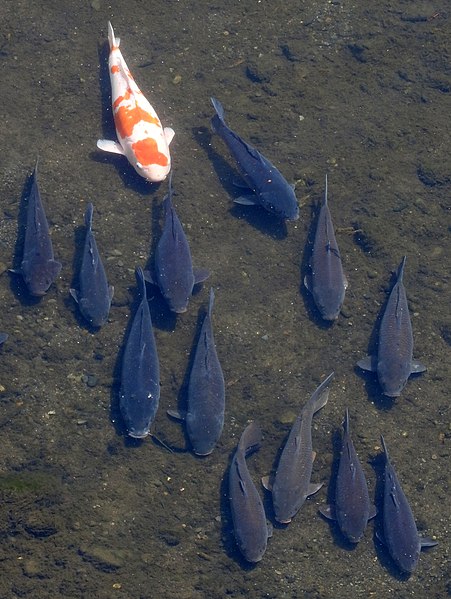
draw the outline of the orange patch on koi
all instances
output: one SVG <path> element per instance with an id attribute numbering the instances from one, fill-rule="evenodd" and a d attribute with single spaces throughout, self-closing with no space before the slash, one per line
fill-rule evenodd
<path id="1" fill-rule="evenodd" d="M 113 65 L 111 68 L 111 73 L 114 74 L 119 72 L 120 70 L 119 66 L 117 65 Z"/>
<path id="2" fill-rule="evenodd" d="M 155 140 L 151 138 L 148 138 L 135 142 L 132 146 L 135 155 L 138 162 L 144 166 L 156 164 L 164 167 L 168 165 L 168 159 L 166 155 L 160 152 L 159 152 L 157 144 Z"/>
<path id="3" fill-rule="evenodd" d="M 129 89 L 128 88 L 124 96 L 118 96 L 114 102 L 113 103 L 113 110 L 114 110 L 124 101 L 128 101 L 130 98 L 131 94 L 131 90 Z"/>
<path id="4" fill-rule="evenodd" d="M 120 106 L 114 116 L 116 128 L 120 136 L 123 138 L 131 136 L 135 125 L 142 121 L 162 127 L 159 120 L 138 106 L 132 107 L 124 106 Z"/>

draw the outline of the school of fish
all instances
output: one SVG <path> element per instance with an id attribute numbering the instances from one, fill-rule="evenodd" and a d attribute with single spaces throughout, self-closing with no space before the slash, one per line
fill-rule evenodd
<path id="1" fill-rule="evenodd" d="M 121 53 L 119 40 L 108 21 L 109 63 L 113 118 L 118 140 L 97 140 L 98 149 L 124 156 L 140 176 L 152 183 L 164 181 L 169 176 L 168 192 L 163 202 L 164 220 L 160 239 L 156 247 L 152 268 L 144 270 L 138 265 L 136 272 L 139 296 L 121 350 L 121 370 L 118 400 L 125 434 L 138 441 L 150 435 L 160 401 L 160 365 L 147 294 L 147 283 L 156 286 L 174 316 L 186 313 L 193 290 L 210 276 L 206 268 L 194 268 L 189 243 L 173 202 L 172 166 L 169 148 L 174 135 L 172 128 L 163 127 L 155 111 L 136 83 Z M 333 501 L 319 510 L 327 520 L 334 522 L 346 542 L 353 546 L 362 539 L 367 525 L 379 512 L 381 523 L 377 534 L 399 572 L 411 574 L 417 566 L 421 548 L 435 545 L 436 541 L 419 535 L 412 510 L 390 460 L 385 439 L 381 437 L 383 452 L 383 496 L 377 507 L 370 498 L 366 475 L 351 438 L 349 409 L 345 410 L 340 455 L 334 479 Z M 203 316 L 192 355 L 185 405 L 180 409 L 168 409 L 168 415 L 184 423 L 189 446 L 197 456 L 209 456 L 221 438 L 226 410 L 226 386 L 213 332 L 214 290 L 211 286 L 208 306 Z M 283 529 L 293 520 L 307 499 L 321 489 L 323 482 L 311 482 L 315 457 L 312 423 L 315 414 L 327 404 L 334 372 L 324 379 L 299 411 L 281 451 L 274 472 L 262 478 L 263 485 L 271 495 L 273 520 Z M 376 374 L 382 394 L 395 399 L 401 394 L 410 376 L 424 372 L 425 366 L 413 358 L 413 333 L 403 280 L 406 261 L 405 255 L 396 271 L 396 279 L 382 312 L 376 353 L 358 361 L 359 368 Z M 294 189 L 273 164 L 225 123 L 224 108 L 218 99 L 211 98 L 215 113 L 211 122 L 213 130 L 224 142 L 237 164 L 242 177 L 245 193 L 233 200 L 240 204 L 257 206 L 281 220 L 293 221 L 299 218 L 299 208 Z M 245 561 L 255 563 L 262 559 L 273 531 L 260 494 L 247 466 L 246 458 L 262 444 L 262 432 L 256 421 L 246 425 L 228 469 L 228 492 L 236 544 Z M 328 182 L 326 174 L 324 200 L 319 206 L 308 269 L 303 280 L 319 318 L 330 325 L 339 318 L 348 284 L 336 238 L 328 201 Z M 20 275 L 29 294 L 39 299 L 45 295 L 61 271 L 61 263 L 55 259 L 47 220 L 38 185 L 36 163 L 27 202 L 21 261 L 12 272 Z M 108 280 L 92 229 L 94 206 L 88 202 L 85 215 L 85 234 L 75 287 L 70 292 L 87 327 L 95 331 L 107 324 L 114 291 Z M 0 332 L 0 345 L 7 341 L 8 334 Z"/>

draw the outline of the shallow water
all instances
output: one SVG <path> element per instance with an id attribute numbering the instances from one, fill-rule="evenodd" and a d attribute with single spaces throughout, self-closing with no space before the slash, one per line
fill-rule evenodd
<path id="1" fill-rule="evenodd" d="M 11 335 L 1 351 L 0 553 L 4 597 L 123 597 L 212 598 L 245 596 L 259 598 L 424 597 L 441 598 L 451 594 L 449 493 L 451 329 L 449 283 L 450 221 L 449 94 L 451 83 L 447 58 L 450 27 L 448 3 L 401 2 L 397 3 L 319 2 L 154 2 L 50 1 L 39 3 L 5 0 L 1 8 L 2 121 L 0 162 L 1 226 L 0 329 Z M 412 578 L 400 578 L 373 537 L 374 523 L 351 552 L 316 511 L 328 496 L 327 485 L 305 505 L 287 529 L 276 528 L 263 561 L 253 568 L 243 563 L 234 546 L 224 480 L 230 457 L 247 422 L 257 418 L 264 432 L 263 448 L 247 461 L 255 481 L 270 471 L 295 414 L 329 371 L 337 372 L 327 406 L 314 417 L 314 482 L 330 480 L 344 408 L 349 406 L 354 441 L 374 493 L 377 470 L 369 462 L 379 451 L 382 432 L 422 534 L 436 537 L 440 545 L 423 554 Z M 188 312 L 173 321 L 156 291 L 150 301 L 161 365 L 161 403 L 154 427 L 155 436 L 180 451 L 170 452 L 150 439 L 134 444 L 125 439 L 117 412 L 119 353 L 136 297 L 134 267 L 147 264 L 159 235 L 160 206 L 168 185 L 145 184 L 122 158 L 98 153 L 95 139 L 113 134 L 106 66 L 106 24 L 109 18 L 122 40 L 122 50 L 135 78 L 164 123 L 177 131 L 173 143 L 175 204 L 188 236 L 195 264 L 212 270 L 210 280 L 192 300 Z M 207 305 L 209 284 L 215 287 L 214 330 L 227 385 L 226 421 L 220 444 L 211 456 L 199 460 L 186 450 L 183 429 L 165 415 L 178 404 L 201 311 Z M 391 286 L 391 272 L 407 254 L 405 279 L 415 337 L 415 356 L 429 367 L 423 376 L 410 379 L 399 400 L 384 400 L 373 378 L 355 370 L 355 362 L 374 347 L 374 324 Z M 262 151 L 295 185 L 302 212 L 299 221 L 280 225 L 258 208 L 233 206 L 235 167 L 222 141 L 210 133 L 211 94 L 222 100 L 229 125 Z M 334 327 L 323 327 L 301 282 L 307 263 L 312 218 L 323 195 L 325 172 L 329 174 L 329 203 L 349 285 L 342 314 Z M 64 264 L 60 277 L 42 301 L 30 302 L 21 283 L 6 270 L 19 259 L 18 221 L 32 168 L 39 154 L 39 185 L 50 224 L 56 257 Z M 83 325 L 69 293 L 83 238 L 83 215 L 88 201 L 94 202 L 94 230 L 115 295 L 108 324 L 95 335 Z"/>

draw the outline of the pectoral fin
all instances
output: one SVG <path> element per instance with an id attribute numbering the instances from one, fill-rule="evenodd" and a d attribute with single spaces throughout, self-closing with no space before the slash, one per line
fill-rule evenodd
<path id="1" fill-rule="evenodd" d="M 310 483 L 308 488 L 307 495 L 308 496 L 310 496 L 316 493 L 320 490 L 323 485 L 323 483 L 319 483 L 313 484 L 315 483 Z"/>
<path id="2" fill-rule="evenodd" d="M 164 130 L 163 130 L 167 145 L 169 146 L 171 142 L 174 137 L 175 133 L 173 129 L 169 127 L 165 127 Z"/>
<path id="3" fill-rule="evenodd" d="M 194 284 L 196 285 L 205 281 L 210 275 L 210 270 L 201 268 L 197 268 L 193 270 L 194 280 Z"/>
<path id="4" fill-rule="evenodd" d="M 424 537 L 420 539 L 422 549 L 425 548 L 436 546 L 438 543 L 438 542 L 428 537 Z"/>
<path id="5" fill-rule="evenodd" d="M 234 199 L 234 202 L 241 205 L 249 206 L 258 204 L 258 202 L 255 196 L 256 195 L 244 195 L 238 197 Z"/>
<path id="6" fill-rule="evenodd" d="M 124 152 L 122 146 L 118 142 L 110 140 L 99 139 L 97 142 L 97 147 L 101 150 L 106 152 L 124 155 Z"/>
<path id="7" fill-rule="evenodd" d="M 377 360 L 376 356 L 366 356 L 366 357 L 358 361 L 357 364 L 360 368 L 367 371 L 376 372 L 377 370 Z"/>
<path id="8" fill-rule="evenodd" d="M 261 478 L 261 481 L 262 485 L 267 491 L 272 492 L 272 481 L 270 476 L 265 476 Z"/>
<path id="9" fill-rule="evenodd" d="M 418 374 L 423 372 L 426 371 L 426 367 L 420 362 L 418 361 L 412 360 L 411 369 L 411 374 Z"/>
<path id="10" fill-rule="evenodd" d="M 186 413 L 178 410 L 167 410 L 167 415 L 179 421 L 184 421 L 186 417 Z"/>
<path id="11" fill-rule="evenodd" d="M 321 515 L 330 520 L 334 520 L 336 519 L 335 508 L 333 505 L 326 505 L 319 508 L 319 511 Z"/>

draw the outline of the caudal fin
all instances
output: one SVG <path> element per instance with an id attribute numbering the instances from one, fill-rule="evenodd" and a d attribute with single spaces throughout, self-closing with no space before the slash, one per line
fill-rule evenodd
<path id="1" fill-rule="evenodd" d="M 114 47 L 115 48 L 119 47 L 120 43 L 120 38 L 116 38 L 114 34 L 114 31 L 112 25 L 110 21 L 108 21 L 108 38 L 109 42 L 110 50 Z"/>
<path id="2" fill-rule="evenodd" d="M 310 404 L 313 414 L 326 405 L 328 400 L 329 392 L 329 385 L 333 378 L 335 373 L 333 371 L 318 387 L 312 395 L 307 405 Z"/>
<path id="3" fill-rule="evenodd" d="M 238 447 L 238 450 L 241 450 L 246 456 L 255 450 L 259 449 L 261 442 L 261 430 L 258 424 L 254 421 L 249 424 L 244 431 L 241 436 Z"/>
<path id="4" fill-rule="evenodd" d="M 211 124 L 213 131 L 218 132 L 223 125 L 225 124 L 224 119 L 224 109 L 220 101 L 211 96 L 211 101 L 214 108 L 217 114 L 213 116 L 211 120 Z"/>

